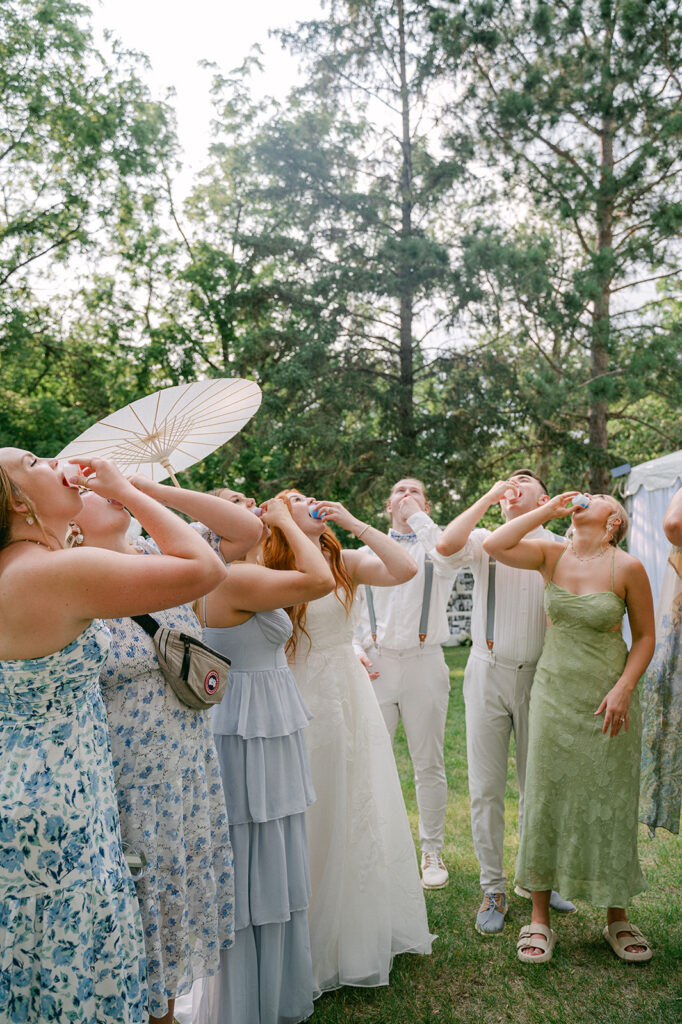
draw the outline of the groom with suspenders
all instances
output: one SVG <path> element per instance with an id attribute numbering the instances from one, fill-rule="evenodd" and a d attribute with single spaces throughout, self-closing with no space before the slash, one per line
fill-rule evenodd
<path id="1" fill-rule="evenodd" d="M 457 567 L 435 550 L 442 530 L 431 520 L 423 484 L 415 478 L 403 478 L 393 486 L 386 508 L 393 522 L 388 534 L 405 546 L 418 565 L 418 574 L 406 583 L 392 587 L 358 588 L 356 599 L 356 626 L 354 646 L 373 683 L 389 734 L 393 740 L 398 722 L 402 718 L 415 775 L 421 850 L 422 885 L 427 889 L 443 888 L 448 882 L 448 873 L 442 858 L 447 791 L 443 751 L 445 725 L 449 695 L 449 674 L 440 645 L 449 638 L 447 605 Z"/>
<path id="2" fill-rule="evenodd" d="M 530 692 L 537 662 L 542 651 L 545 628 L 542 575 L 499 564 L 483 550 L 483 541 L 490 531 L 475 527 L 484 514 L 498 501 L 507 521 L 530 511 L 549 500 L 544 482 L 530 470 L 520 469 L 495 485 L 446 527 L 437 543 L 437 551 L 459 567 L 469 567 L 474 577 L 473 605 L 471 622 L 472 646 L 464 677 L 468 769 L 473 841 L 479 865 L 483 900 L 476 917 L 475 930 L 484 935 L 501 933 L 507 908 L 506 881 L 503 866 L 504 808 L 510 735 L 513 729 L 516 745 L 516 769 L 519 787 L 519 831 L 522 825 Z M 550 903 L 554 909 L 566 913 L 575 911 L 575 906 L 552 891 Z M 526 536 L 560 539 L 541 526 Z M 517 887 L 517 894 L 530 898 L 530 893 Z"/>

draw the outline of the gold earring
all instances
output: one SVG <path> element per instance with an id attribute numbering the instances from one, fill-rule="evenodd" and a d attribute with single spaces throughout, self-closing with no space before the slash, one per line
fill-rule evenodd
<path id="1" fill-rule="evenodd" d="M 69 530 L 66 537 L 66 543 L 68 547 L 73 547 L 82 545 L 84 542 L 84 537 L 81 528 L 74 522 L 69 523 Z"/>

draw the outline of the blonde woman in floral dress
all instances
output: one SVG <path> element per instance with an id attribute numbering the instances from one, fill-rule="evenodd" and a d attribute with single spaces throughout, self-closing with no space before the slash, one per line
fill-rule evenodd
<path id="1" fill-rule="evenodd" d="M 128 483 L 111 463 L 96 458 L 83 470 L 91 488 L 103 497 L 127 506 L 166 553 L 154 559 L 135 560 L 116 552 L 93 549 L 65 550 L 62 543 L 70 521 L 83 505 L 78 489 L 54 459 L 43 459 L 20 449 L 2 448 L 0 454 L 0 1020 L 10 1022 L 89 1024 L 144 1024 L 147 1018 L 146 966 L 140 914 L 134 885 L 123 856 L 105 711 L 99 688 L 99 674 L 111 640 L 101 618 L 140 614 L 152 607 L 169 607 L 194 598 L 219 584 L 225 569 L 212 551 L 186 524 Z"/>

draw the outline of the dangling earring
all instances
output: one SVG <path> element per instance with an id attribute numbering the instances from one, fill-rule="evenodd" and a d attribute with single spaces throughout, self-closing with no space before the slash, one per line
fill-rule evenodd
<path id="1" fill-rule="evenodd" d="M 31 526 L 35 524 L 35 518 L 30 513 L 26 515 L 25 521 L 27 525 Z"/>
<path id="2" fill-rule="evenodd" d="M 69 530 L 66 537 L 66 543 L 68 547 L 74 547 L 82 545 L 84 542 L 84 537 L 81 528 L 74 522 L 69 523 Z"/>
<path id="3" fill-rule="evenodd" d="M 613 512 L 608 518 L 605 525 L 605 530 L 604 539 L 610 546 L 612 543 L 612 531 L 615 526 L 620 524 L 620 519 L 617 513 Z"/>

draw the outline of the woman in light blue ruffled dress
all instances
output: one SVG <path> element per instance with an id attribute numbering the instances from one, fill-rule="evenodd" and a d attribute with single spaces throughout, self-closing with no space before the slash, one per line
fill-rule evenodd
<path id="1" fill-rule="evenodd" d="M 94 458 L 79 477 L 105 498 L 127 506 L 166 551 L 149 566 L 112 552 L 62 548 L 69 522 L 82 508 L 79 490 L 56 463 L 17 449 L 1 449 L 0 454 L 0 1020 L 7 1023 L 144 1024 L 147 1018 L 146 968 L 141 918 L 134 885 L 122 852 L 106 717 L 97 679 L 111 639 L 101 617 L 140 614 L 150 607 L 168 607 L 201 595 L 220 581 L 225 569 L 212 551 L 184 523 L 132 486 L 107 461 Z"/>
<path id="2" fill-rule="evenodd" d="M 110 733 L 123 847 L 144 856 L 146 865 L 136 880 L 144 931 L 151 1021 L 172 1024 L 175 997 L 189 992 L 194 982 L 218 971 L 220 949 L 232 944 L 234 933 L 234 885 L 232 856 L 224 794 L 208 709 L 198 710 L 181 703 L 161 673 L 152 639 L 137 623 L 128 617 L 106 620 L 113 640 L 100 676 Z M 204 520 L 204 531 L 224 558 L 242 557 L 262 531 L 254 517 L 217 497 L 155 483 L 145 477 L 135 476 L 132 482 L 156 500 Z M 126 552 L 130 561 L 154 564 L 160 553 L 154 542 L 140 538 L 130 545 L 126 536 L 131 518 L 124 507 L 87 494 L 77 521 L 84 544 Z M 159 624 L 201 639 L 201 628 L 192 608 L 186 604 L 159 612 L 148 609 Z"/>
<path id="3" fill-rule="evenodd" d="M 283 607 L 322 596 L 332 591 L 333 578 L 322 554 L 295 524 L 284 501 L 274 499 L 268 503 L 261 520 L 268 526 L 276 525 L 286 534 L 294 554 L 293 568 L 279 572 L 257 564 L 259 546 L 254 547 L 244 562 L 231 565 L 225 582 L 204 600 L 204 642 L 231 658 L 230 680 L 222 703 L 212 711 L 214 735 L 223 776 L 234 856 L 236 929 L 234 947 L 221 952 L 221 971 L 195 991 L 194 1024 L 294 1024 L 313 1013 L 313 982 L 308 920 L 310 889 L 305 811 L 314 799 L 303 732 L 310 717 L 288 665 L 284 649 L 293 628 Z"/>

